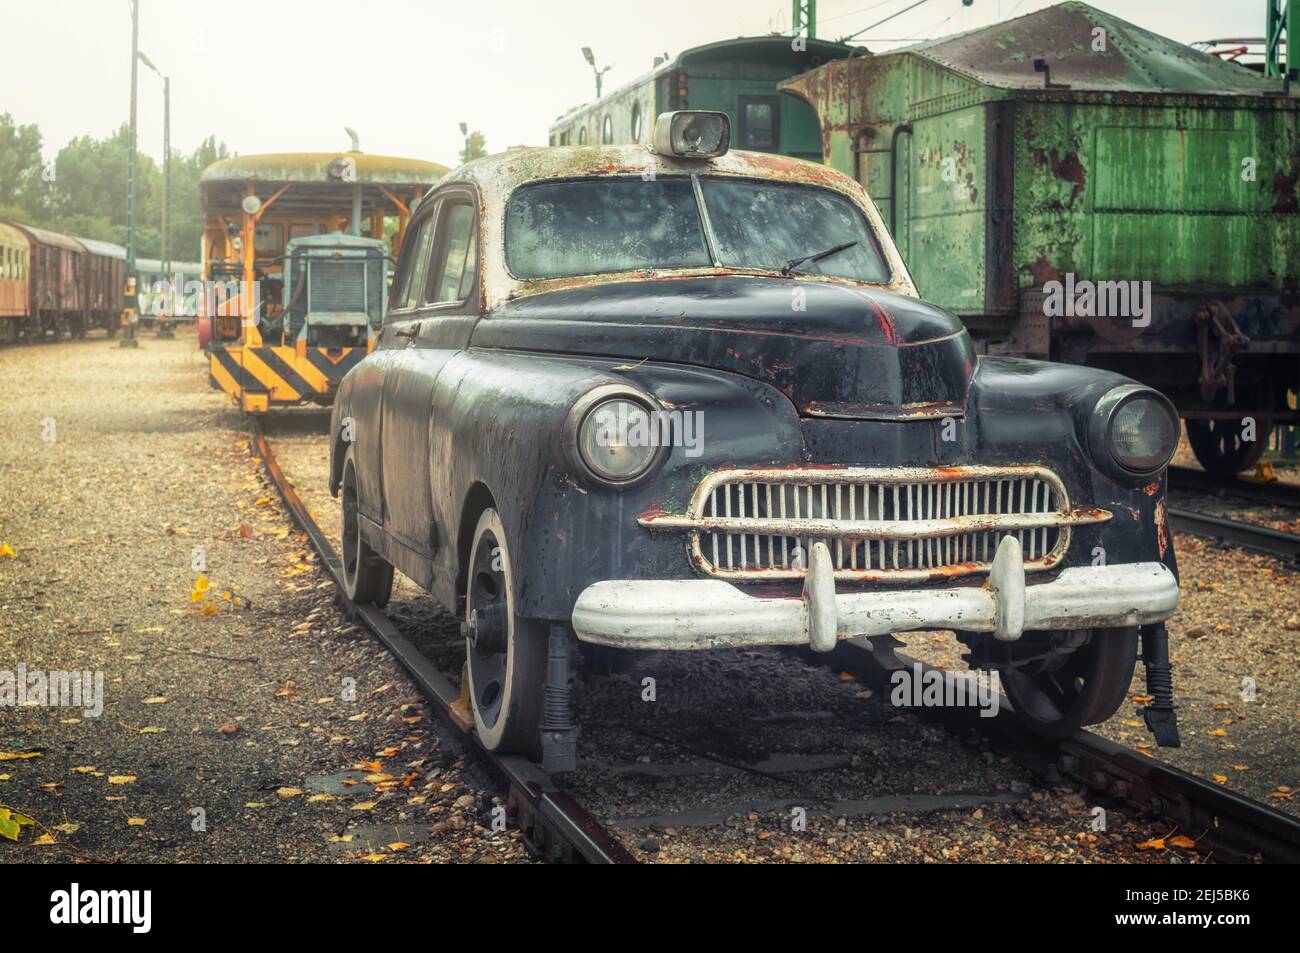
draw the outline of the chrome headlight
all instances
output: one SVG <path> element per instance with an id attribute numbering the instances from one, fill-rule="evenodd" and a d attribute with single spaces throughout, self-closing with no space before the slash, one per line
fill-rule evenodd
<path id="1" fill-rule="evenodd" d="M 1101 398 L 1094 409 L 1090 426 L 1089 440 L 1094 459 L 1103 469 L 1117 477 L 1143 477 L 1152 475 L 1166 467 L 1175 452 L 1180 434 L 1179 417 L 1171 402 L 1161 394 L 1144 386 L 1133 384 L 1114 388 Z"/>
<path id="2" fill-rule="evenodd" d="M 602 483 L 620 485 L 633 484 L 648 473 L 660 455 L 661 445 L 658 420 L 654 413 L 654 402 L 647 396 L 620 385 L 603 385 L 592 390 L 577 401 L 570 413 L 567 438 L 571 454 L 584 469 Z"/>

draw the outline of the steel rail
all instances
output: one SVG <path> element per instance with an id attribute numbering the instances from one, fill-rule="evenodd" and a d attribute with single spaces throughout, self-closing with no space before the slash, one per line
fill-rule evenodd
<path id="1" fill-rule="evenodd" d="M 567 793 L 555 787 L 535 763 L 521 756 L 495 754 L 484 747 L 461 706 L 461 692 L 417 647 L 404 637 L 384 611 L 372 605 L 357 605 L 348 600 L 344 591 L 341 560 L 328 539 L 308 511 L 280 467 L 258 421 L 250 419 L 252 451 L 261 459 L 265 470 L 297 525 L 305 532 L 336 587 L 338 600 L 346 615 L 362 623 L 405 668 L 446 722 L 469 738 L 473 750 L 496 780 L 507 790 L 507 805 L 531 849 L 548 861 L 611 864 L 637 863 L 635 857 Z"/>
<path id="2" fill-rule="evenodd" d="M 951 729 L 982 732 L 1007 745 L 1007 752 L 1023 765 L 1053 783 L 1065 775 L 1087 786 L 1097 798 L 1108 798 L 1140 814 L 1162 818 L 1183 834 L 1212 849 L 1212 859 L 1230 862 L 1300 862 L 1300 819 L 1087 731 L 1056 742 L 1032 736 L 1017 719 L 1006 696 L 1000 696 L 997 716 L 985 719 L 977 707 L 921 708 L 921 713 L 942 719 Z M 892 650 L 900 643 L 885 636 L 874 650 L 870 643 L 843 642 L 829 655 L 813 657 L 836 669 L 852 673 L 877 690 L 889 689 L 894 672 L 920 667 L 923 672 L 941 671 Z M 944 671 L 945 681 L 958 677 Z"/>
<path id="3" fill-rule="evenodd" d="M 1259 553 L 1291 561 L 1300 560 L 1300 534 L 1287 533 L 1260 525 L 1216 517 L 1193 511 L 1170 507 L 1167 512 L 1170 523 L 1175 530 L 1214 539 Z"/>
<path id="4" fill-rule="evenodd" d="M 1269 503 L 1282 506 L 1300 508 L 1300 485 L 1278 481 L 1260 482 L 1237 478 L 1226 480 L 1217 478 L 1202 470 L 1176 466 L 1168 468 L 1169 489 L 1212 494 L 1223 494 L 1251 501 Z"/>

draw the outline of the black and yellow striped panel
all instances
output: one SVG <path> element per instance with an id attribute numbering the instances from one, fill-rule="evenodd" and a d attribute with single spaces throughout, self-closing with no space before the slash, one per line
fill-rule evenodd
<path id="1" fill-rule="evenodd" d="M 244 347 L 239 345 L 213 345 L 209 348 L 211 378 L 227 393 L 237 399 L 243 394 L 266 394 L 272 403 L 292 403 L 334 391 L 345 374 L 366 356 L 366 347 L 340 348 L 308 348 L 300 358 L 291 346 Z"/>

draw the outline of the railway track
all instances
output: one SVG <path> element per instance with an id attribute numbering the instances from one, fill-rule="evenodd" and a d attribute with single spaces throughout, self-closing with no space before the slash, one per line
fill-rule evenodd
<path id="1" fill-rule="evenodd" d="M 950 729 L 981 732 L 992 737 L 1021 764 L 1051 783 L 1067 777 L 1083 785 L 1098 799 L 1148 817 L 1161 818 L 1201 845 L 1208 845 L 1216 861 L 1300 863 L 1300 820 L 1220 786 L 1086 731 L 1059 742 L 1051 742 L 1028 735 L 1015 717 L 1004 695 L 995 718 L 983 718 L 977 709 L 966 707 L 921 708 L 922 713 L 942 719 Z M 893 651 L 894 640 L 884 636 L 877 650 L 862 642 L 843 642 L 823 660 L 836 670 L 848 672 L 880 691 L 888 689 L 893 672 L 919 665 L 926 671 L 933 667 Z M 956 677 L 944 671 L 945 680 Z"/>
<path id="2" fill-rule="evenodd" d="M 1194 511 L 1170 507 L 1167 513 L 1174 530 L 1214 539 L 1255 552 L 1293 562 L 1300 559 L 1300 535 L 1284 532 L 1256 524 L 1222 518 Z"/>
<path id="3" fill-rule="evenodd" d="M 1296 508 L 1300 508 L 1300 485 L 1276 481 L 1262 482 L 1243 479 L 1220 480 L 1202 470 L 1187 467 L 1171 466 L 1168 470 L 1169 485 L 1171 489 L 1237 497 L 1246 500 Z"/>
<path id="4" fill-rule="evenodd" d="M 922 714 L 940 719 L 950 731 L 982 733 L 1048 784 L 1068 778 L 1086 788 L 1097 801 L 1176 826 L 1181 833 L 1209 846 L 1216 861 L 1300 862 L 1300 821 L 1221 787 L 1087 732 L 1058 743 L 1044 742 L 1025 733 L 1003 698 L 997 718 L 981 718 L 973 708 L 922 708 Z M 464 734 L 486 768 L 507 793 L 508 810 L 532 852 L 551 862 L 636 863 L 636 858 L 571 795 L 550 781 L 537 765 L 524 757 L 496 755 L 479 745 L 459 691 L 452 681 L 407 639 L 382 609 L 352 604 L 343 596 L 340 558 L 283 473 L 264 434 L 254 420 L 251 444 L 292 516 L 309 539 L 336 586 L 339 603 L 350 617 L 366 627 L 404 666 L 446 722 Z M 892 672 L 923 663 L 894 652 L 886 638 L 876 650 L 865 643 L 844 642 L 828 656 L 808 656 L 809 661 L 853 674 L 866 685 L 887 690 Z"/>
<path id="5" fill-rule="evenodd" d="M 1179 531 L 1208 538 L 1292 562 L 1300 560 L 1300 535 L 1281 531 L 1254 523 L 1220 517 L 1184 508 L 1170 506 L 1168 514 L 1172 527 Z M 1169 486 L 1171 490 L 1212 495 L 1224 495 L 1256 503 L 1295 508 L 1300 508 L 1300 486 L 1278 482 L 1257 482 L 1239 479 L 1219 480 L 1201 470 L 1172 466 L 1169 470 Z"/>
<path id="6" fill-rule="evenodd" d="M 554 786 L 536 764 L 521 756 L 496 754 L 481 746 L 458 688 L 400 632 L 381 608 L 352 604 L 344 595 L 340 557 L 282 471 L 260 426 L 251 420 L 251 446 L 298 526 L 305 532 L 336 587 L 337 598 L 346 615 L 365 626 L 396 657 L 447 723 L 468 737 L 471 746 L 489 772 L 507 792 L 508 811 L 533 853 L 547 861 L 610 864 L 637 863 L 636 859 L 581 806 L 570 795 Z"/>

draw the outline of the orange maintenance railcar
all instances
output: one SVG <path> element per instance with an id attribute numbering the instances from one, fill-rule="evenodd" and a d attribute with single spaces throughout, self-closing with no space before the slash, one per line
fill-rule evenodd
<path id="1" fill-rule="evenodd" d="M 398 254 L 414 204 L 448 169 L 428 161 L 353 152 L 242 155 L 214 163 L 201 174 L 200 189 L 204 220 L 202 251 L 205 285 L 199 308 L 199 338 L 209 357 L 209 379 L 250 414 L 308 402 L 329 404 L 342 377 L 372 349 L 381 324 L 386 287 L 384 261 L 390 239 L 392 257 Z"/>

